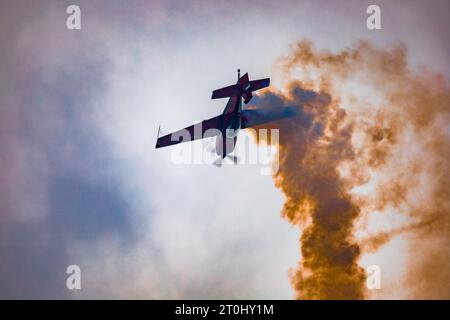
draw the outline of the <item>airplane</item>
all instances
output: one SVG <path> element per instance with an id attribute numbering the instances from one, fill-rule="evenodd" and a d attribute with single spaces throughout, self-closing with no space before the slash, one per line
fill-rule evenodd
<path id="1" fill-rule="evenodd" d="M 270 84 L 270 78 L 249 81 L 248 72 L 241 77 L 239 68 L 238 71 L 238 79 L 236 84 L 221 88 L 213 91 L 211 99 L 229 98 L 224 110 L 222 114 L 185 128 L 160 137 L 160 127 L 158 130 L 156 148 L 159 148 L 204 138 L 216 137 L 215 151 L 221 160 L 234 151 L 239 130 L 256 126 L 266 123 L 297 115 L 297 108 L 293 107 L 275 107 L 260 109 L 242 109 L 242 101 L 247 105 L 253 97 L 252 92 L 268 87 Z"/>

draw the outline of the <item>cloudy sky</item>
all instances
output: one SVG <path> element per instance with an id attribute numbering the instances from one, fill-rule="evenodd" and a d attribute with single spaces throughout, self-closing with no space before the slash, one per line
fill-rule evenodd
<path id="1" fill-rule="evenodd" d="M 299 259 L 298 229 L 280 218 L 283 197 L 270 176 L 260 174 L 260 167 L 255 165 L 224 166 L 220 169 L 210 165 L 178 165 L 172 162 L 172 149 L 153 149 L 159 124 L 166 132 L 214 116 L 222 111 L 224 100 L 210 101 L 211 91 L 235 81 L 237 67 L 249 73 L 252 78 L 271 77 L 274 86 L 283 81 L 276 64 L 298 40 L 311 39 L 318 48 L 340 50 L 364 38 L 381 47 L 388 47 L 401 41 L 408 48 L 408 58 L 412 68 L 423 68 L 450 77 L 449 14 L 449 1 L 378 1 L 382 14 L 382 30 L 367 30 L 366 25 L 366 7 L 374 1 L 132 1 L 4 1 L 0 6 L 0 298 L 293 298 L 288 275 Z M 66 289 L 66 267 L 73 264 L 80 265 L 82 273 L 82 290 L 72 291 Z M 72 3 L 81 7 L 81 30 L 68 30 L 66 9 Z"/>

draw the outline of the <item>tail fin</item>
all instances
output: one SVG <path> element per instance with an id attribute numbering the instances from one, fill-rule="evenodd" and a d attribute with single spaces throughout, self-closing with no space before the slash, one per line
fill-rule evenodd
<path id="1" fill-rule="evenodd" d="M 211 99 L 214 99 L 230 97 L 241 95 L 246 95 L 246 104 L 251 98 L 251 93 L 255 91 L 270 86 L 270 79 L 268 78 L 249 81 L 248 73 L 246 73 L 241 77 L 240 76 L 236 84 L 218 89 L 213 91 Z"/>
<path id="2" fill-rule="evenodd" d="M 211 99 L 215 99 L 228 97 L 237 96 L 240 92 L 240 88 L 238 84 L 233 85 L 229 86 L 219 89 L 213 91 Z"/>
<path id="3" fill-rule="evenodd" d="M 269 86 L 270 84 L 270 78 L 263 78 L 265 79 L 254 80 L 250 81 L 251 90 L 252 92 Z"/>
<path id="4" fill-rule="evenodd" d="M 248 73 L 245 73 L 241 78 L 240 73 L 240 69 L 238 69 L 238 80 L 236 84 L 219 89 L 213 91 L 212 95 L 212 99 L 216 99 L 221 98 L 237 96 L 248 90 L 249 80 Z"/>

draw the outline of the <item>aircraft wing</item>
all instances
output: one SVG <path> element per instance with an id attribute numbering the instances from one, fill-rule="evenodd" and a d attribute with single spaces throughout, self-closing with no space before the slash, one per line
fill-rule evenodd
<path id="1" fill-rule="evenodd" d="M 245 129 L 266 123 L 298 115 L 298 109 L 295 107 L 278 107 L 280 108 L 256 109 L 246 109 L 241 111 L 241 128 Z"/>
<path id="2" fill-rule="evenodd" d="M 217 116 L 193 125 L 187 127 L 169 134 L 159 137 L 159 131 L 156 146 L 156 148 L 159 148 L 176 144 L 184 142 L 216 136 L 216 135 L 220 134 L 223 126 L 223 115 Z"/>

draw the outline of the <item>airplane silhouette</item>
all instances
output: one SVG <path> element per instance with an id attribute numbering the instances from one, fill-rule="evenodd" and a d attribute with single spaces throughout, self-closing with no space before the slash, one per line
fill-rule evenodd
<path id="1" fill-rule="evenodd" d="M 241 77 L 239 68 L 238 71 L 238 79 L 236 84 L 221 88 L 213 91 L 211 99 L 225 98 L 229 99 L 222 114 L 166 135 L 159 137 L 160 133 L 160 127 L 158 130 L 156 148 L 164 147 L 184 142 L 211 137 L 216 137 L 216 141 L 215 152 L 223 159 L 234 150 L 237 140 L 239 130 L 256 126 L 269 122 L 278 120 L 296 115 L 298 110 L 294 107 L 276 107 L 261 109 L 242 109 L 242 99 L 247 105 L 253 97 L 252 92 L 268 87 L 270 83 L 270 78 L 249 81 L 248 72 Z"/>

